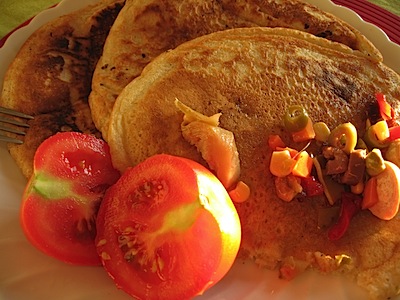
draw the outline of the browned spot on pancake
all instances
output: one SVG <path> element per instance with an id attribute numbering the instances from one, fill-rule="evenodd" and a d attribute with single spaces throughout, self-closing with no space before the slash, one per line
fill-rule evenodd
<path id="1" fill-rule="evenodd" d="M 341 99 L 348 103 L 352 102 L 353 96 L 356 92 L 356 84 L 352 80 L 350 76 L 336 73 L 336 74 L 330 72 L 325 69 L 321 78 L 321 85 L 325 86 Z"/>
<path id="2" fill-rule="evenodd" d="M 328 38 L 329 39 L 333 35 L 332 31 L 328 30 L 321 32 L 316 34 L 316 36 L 324 38 Z"/>
<path id="3" fill-rule="evenodd" d="M 24 145 L 9 145 L 10 152 L 25 176 L 29 177 L 32 173 L 33 156 L 38 145 L 46 138 L 60 131 L 77 131 L 102 136 L 93 123 L 88 102 L 88 96 L 91 90 L 91 83 L 93 71 L 102 52 L 103 46 L 111 26 L 125 2 L 120 0 L 103 0 L 99 2 L 67 15 L 58 18 L 46 24 L 32 35 L 23 46 L 10 67 L 5 78 L 1 101 L 2 105 L 16 109 L 35 116 L 30 129 L 24 139 Z"/>

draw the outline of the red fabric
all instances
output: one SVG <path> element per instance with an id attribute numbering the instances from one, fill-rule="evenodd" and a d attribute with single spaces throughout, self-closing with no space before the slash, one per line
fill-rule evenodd
<path id="1" fill-rule="evenodd" d="M 30 19 L 21 24 L 10 32 L 5 36 L 4 37 L 0 39 L 0 49 L 3 46 L 6 41 L 16 30 L 29 24 L 33 18 L 30 18 Z M 57 6 L 55 5 L 51 7 L 50 8 Z"/>
<path id="2" fill-rule="evenodd" d="M 16 28 L 14 29 L 1 39 L 0 40 L 0 48 L 2 47 L 10 35 L 16 31 L 16 30 L 29 24 L 31 20 L 31 19 L 28 20 L 24 22 L 24 23 L 20 25 Z"/>
<path id="3" fill-rule="evenodd" d="M 400 45 L 400 17 L 380 7 L 365 0 L 332 0 L 335 4 L 347 7 L 356 12 L 363 20 L 371 23 L 381 28 L 386 33 L 390 40 Z"/>
<path id="4" fill-rule="evenodd" d="M 365 0 L 332 0 L 335 4 L 347 7 L 359 14 L 362 19 L 375 25 L 381 28 L 394 43 L 400 44 L 400 17 L 384 9 Z M 28 20 L 16 28 L 0 40 L 0 48 L 3 46 L 7 38 L 16 30 L 21 27 L 25 26 L 29 24 L 30 20 Z"/>

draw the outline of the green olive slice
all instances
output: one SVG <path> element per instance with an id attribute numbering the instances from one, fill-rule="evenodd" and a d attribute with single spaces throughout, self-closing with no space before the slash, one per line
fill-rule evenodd
<path id="1" fill-rule="evenodd" d="M 374 148 L 373 150 L 368 153 L 365 160 L 367 173 L 371 176 L 375 176 L 382 172 L 386 167 L 385 163 L 380 150 L 378 148 Z"/>
<path id="2" fill-rule="evenodd" d="M 300 105 L 293 105 L 288 108 L 284 117 L 284 124 L 286 129 L 290 132 L 296 132 L 300 131 L 305 128 L 307 124 L 309 119 L 308 114 L 304 107 Z"/>

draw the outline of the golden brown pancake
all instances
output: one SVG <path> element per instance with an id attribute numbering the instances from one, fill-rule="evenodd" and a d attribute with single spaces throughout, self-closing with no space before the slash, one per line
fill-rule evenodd
<path id="1" fill-rule="evenodd" d="M 277 27 L 288 27 L 308 32 L 335 41 L 340 42 L 362 52 L 376 60 L 382 60 L 381 54 L 362 34 L 348 24 L 336 17 L 300 0 L 288 0 L 284 1 L 272 0 L 241 0 L 237 1 L 225 0 L 154 0 L 142 1 L 128 0 L 118 17 L 112 28 L 105 44 L 103 54 L 95 70 L 89 103 L 91 107 L 93 119 L 97 127 L 106 139 L 110 114 L 116 98 L 124 87 L 134 78 L 140 74 L 144 66 L 161 53 L 193 38 L 213 32 L 231 28 L 256 26 Z"/>
<path id="2" fill-rule="evenodd" d="M 132 81 L 117 98 L 111 118 L 108 137 L 114 163 L 121 170 L 133 166 L 155 153 L 167 153 L 186 157 L 205 163 L 196 149 L 182 138 L 181 125 L 184 116 L 174 104 L 176 98 L 198 112 L 210 116 L 221 111 L 220 126 L 234 133 L 241 163 L 241 179 L 250 186 L 251 192 L 250 198 L 242 204 L 236 204 L 243 227 L 241 255 L 255 261 L 261 266 L 274 269 L 291 259 L 305 261 L 311 268 L 324 272 L 335 272 L 344 274 L 368 291 L 372 299 L 382 299 L 399 294 L 400 276 L 400 218 L 396 217 L 390 221 L 383 221 L 375 217 L 368 211 L 363 211 L 354 218 L 346 235 L 338 241 L 330 241 L 327 236 L 327 228 L 318 227 L 318 211 L 327 205 L 325 197 L 296 200 L 289 203 L 280 200 L 276 195 L 272 176 L 269 170 L 270 150 L 267 142 L 269 134 L 280 134 L 289 146 L 299 149 L 304 145 L 293 144 L 283 127 L 283 115 L 288 105 L 301 104 L 306 108 L 314 122 L 325 121 L 331 129 L 340 123 L 351 121 L 363 133 L 368 109 L 375 101 L 375 93 L 379 91 L 385 93 L 389 102 L 399 113 L 400 105 L 400 76 L 380 62 L 374 62 L 359 52 L 342 45 L 298 31 L 287 29 L 243 28 L 222 31 L 195 39 L 159 56 L 146 66 L 141 75 Z M 337 268 L 334 257 L 343 254 L 350 256 L 352 261 Z"/>
<path id="3" fill-rule="evenodd" d="M 25 42 L 7 71 L 3 84 L 0 105 L 14 109 L 35 116 L 34 120 L 29 121 L 30 127 L 22 145 L 9 145 L 10 153 L 25 176 L 29 177 L 32 172 L 34 154 L 39 144 L 48 137 L 59 131 L 78 131 L 101 136 L 92 122 L 91 113 L 88 104 L 88 97 L 91 87 L 91 82 L 93 70 L 101 54 L 104 42 L 110 28 L 122 6 L 124 1 L 120 0 L 102 0 L 97 3 L 51 21 L 40 28 Z"/>

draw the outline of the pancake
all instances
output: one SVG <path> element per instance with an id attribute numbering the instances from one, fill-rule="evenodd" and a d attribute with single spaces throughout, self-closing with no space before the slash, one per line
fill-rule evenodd
<path id="1" fill-rule="evenodd" d="M 289 146 L 299 149 L 304 145 L 293 144 L 283 128 L 283 114 L 289 105 L 300 104 L 304 106 L 314 122 L 323 121 L 331 128 L 341 123 L 350 121 L 363 133 L 368 110 L 375 101 L 375 93 L 380 91 L 386 94 L 388 101 L 396 111 L 400 112 L 400 76 L 380 62 L 374 62 L 361 53 L 345 46 L 295 30 L 278 28 L 273 29 L 260 27 L 228 30 L 210 34 L 187 42 L 159 56 L 146 66 L 141 75 L 128 84 L 118 97 L 112 113 L 108 137 L 114 165 L 122 171 L 137 164 L 153 154 L 164 153 L 188 157 L 206 165 L 197 150 L 182 138 L 181 125 L 184 116 L 174 104 L 176 98 L 199 113 L 209 116 L 221 112 L 220 126 L 234 133 L 241 164 L 240 179 L 250 186 L 251 194 L 247 202 L 235 204 L 242 222 L 243 233 L 240 254 L 243 258 L 250 258 L 262 267 L 277 269 L 289 261 L 302 261 L 311 268 L 324 273 L 332 272 L 343 274 L 368 291 L 372 299 L 385 299 L 399 293 L 400 277 L 400 218 L 396 217 L 390 221 L 383 221 L 375 217 L 368 211 L 363 211 L 354 218 L 346 235 L 338 241 L 330 241 L 327 237 L 327 229 L 318 227 L 318 211 L 327 205 L 325 197 L 297 200 L 288 203 L 278 199 L 269 167 L 271 153 L 267 142 L 269 134 L 279 134 Z M 337 268 L 335 255 L 347 255 L 351 257 L 351 261 Z"/>
<path id="2" fill-rule="evenodd" d="M 133 79 L 140 74 L 144 66 L 161 53 L 193 38 L 213 32 L 231 28 L 257 26 L 276 27 L 287 27 L 305 31 L 347 45 L 353 49 L 361 51 L 375 60 L 382 60 L 381 54 L 361 33 L 340 19 L 300 0 L 289 0 L 285 1 L 273 0 L 266 1 L 258 0 L 242 0 L 238 1 L 224 0 L 219 1 L 209 0 L 152 0 L 142 1 L 128 0 L 118 17 L 112 28 L 105 44 L 103 54 L 95 70 L 89 102 L 96 127 L 103 133 L 103 137 L 107 140 L 107 133 L 110 114 L 116 98 L 124 87 Z"/>
<path id="3" fill-rule="evenodd" d="M 51 21 L 43 26 L 30 36 L 21 48 L 8 69 L 4 79 L 0 105 L 14 109 L 34 116 L 35 118 L 29 122 L 30 127 L 22 145 L 9 144 L 9 151 L 24 175 L 29 178 L 32 173 L 34 153 L 41 142 L 48 137 L 59 131 L 77 131 L 102 136 L 93 123 L 88 102 L 88 97 L 91 87 L 92 72 L 102 52 L 103 44 L 112 24 L 123 5 L 123 0 L 104 0 Z"/>

